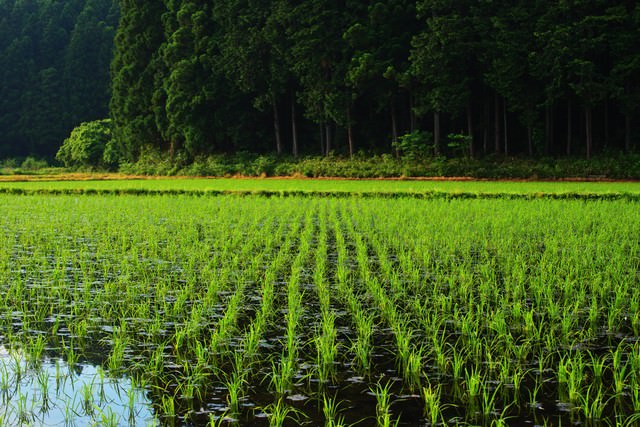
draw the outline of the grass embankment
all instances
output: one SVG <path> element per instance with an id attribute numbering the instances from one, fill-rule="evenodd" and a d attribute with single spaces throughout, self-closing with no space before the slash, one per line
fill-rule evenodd
<path id="1" fill-rule="evenodd" d="M 273 178 L 265 179 L 247 178 L 243 179 L 233 178 L 162 178 L 144 179 L 111 175 L 66 175 L 57 180 L 25 178 L 21 181 L 9 180 L 0 182 L 0 193 L 11 194 L 85 194 L 192 195 L 220 195 L 225 194 L 279 196 L 342 196 L 434 198 L 508 198 L 601 199 L 640 200 L 640 182 L 536 181 L 415 180 L 364 180 Z"/>

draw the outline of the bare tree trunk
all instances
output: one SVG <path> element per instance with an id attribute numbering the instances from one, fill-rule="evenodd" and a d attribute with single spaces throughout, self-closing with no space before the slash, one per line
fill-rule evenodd
<path id="1" fill-rule="evenodd" d="M 627 153 L 631 152 L 631 116 L 629 113 L 625 114 L 625 150 Z"/>
<path id="2" fill-rule="evenodd" d="M 274 129 L 276 144 L 276 150 L 278 155 L 282 155 L 282 142 L 280 128 L 280 122 L 278 108 L 275 96 L 272 97 L 273 115 L 273 121 Z"/>
<path id="3" fill-rule="evenodd" d="M 586 153 L 587 159 L 590 159 L 592 154 L 593 145 L 592 122 L 592 110 L 590 106 L 585 106 L 585 124 L 586 146 Z"/>
<path id="4" fill-rule="evenodd" d="M 416 117 L 414 111 L 414 97 L 412 92 L 409 92 L 409 108 L 410 128 L 410 132 L 411 132 L 415 131 L 416 127 Z"/>
<path id="5" fill-rule="evenodd" d="M 170 160 L 172 162 L 173 162 L 175 151 L 175 141 L 172 139 L 170 142 L 169 150 Z"/>
<path id="6" fill-rule="evenodd" d="M 568 100 L 567 107 L 567 134 L 566 153 L 569 157 L 571 155 L 572 149 L 572 136 L 573 138 L 572 131 L 573 124 L 572 121 L 572 105 L 570 100 Z"/>
<path id="7" fill-rule="evenodd" d="M 298 147 L 297 123 L 296 113 L 295 100 L 292 94 L 291 105 L 291 123 L 292 129 L 291 127 L 292 133 L 292 153 L 294 157 L 298 157 L 299 152 Z"/>
<path id="8" fill-rule="evenodd" d="M 528 153 L 529 157 L 533 157 L 534 152 L 533 139 L 533 130 L 531 125 L 530 125 L 528 126 L 527 127 L 527 131 L 528 149 Z"/>
<path id="9" fill-rule="evenodd" d="M 485 100 L 483 111 L 484 126 L 483 129 L 483 155 L 486 155 L 488 152 L 488 147 L 489 141 L 488 143 L 489 135 L 488 130 L 490 125 L 489 110 L 490 106 L 488 100 Z"/>
<path id="10" fill-rule="evenodd" d="M 319 125 L 320 135 L 320 151 L 323 156 L 326 154 L 325 143 L 325 128 L 323 124 L 321 124 Z"/>
<path id="11" fill-rule="evenodd" d="M 501 152 L 501 132 L 500 115 L 499 100 L 499 96 L 496 91 L 494 95 L 494 150 L 497 154 Z"/>
<path id="12" fill-rule="evenodd" d="M 604 100 L 604 143 L 605 147 L 609 148 L 610 138 L 610 132 L 609 128 L 610 120 L 610 113 L 609 104 L 608 100 Z"/>
<path id="13" fill-rule="evenodd" d="M 440 114 L 439 112 L 435 112 L 433 113 L 434 125 L 434 154 L 438 157 L 441 153 L 440 144 L 441 146 L 440 124 Z"/>
<path id="14" fill-rule="evenodd" d="M 469 153 L 470 157 L 474 157 L 474 151 L 473 122 L 472 109 L 471 102 L 469 102 L 467 106 L 467 125 L 469 140 Z"/>
<path id="15" fill-rule="evenodd" d="M 509 150 L 508 149 L 508 120 L 507 116 L 506 99 L 503 98 L 503 111 L 504 133 L 504 152 L 505 156 L 508 155 Z"/>
<path id="16" fill-rule="evenodd" d="M 395 148 L 395 153 L 396 157 L 399 157 L 399 151 L 397 147 L 398 139 L 397 121 L 396 117 L 395 104 L 393 100 L 392 100 L 390 104 L 390 108 L 392 131 L 392 141 L 393 145 Z"/>
<path id="17" fill-rule="evenodd" d="M 327 123 L 326 126 L 325 134 L 326 138 L 326 143 L 325 145 L 326 151 L 325 155 L 328 156 L 332 148 L 331 146 L 332 144 L 331 126 L 330 123 Z"/>
<path id="18" fill-rule="evenodd" d="M 553 136 L 554 132 L 553 125 L 553 118 L 551 108 L 550 106 L 546 106 L 545 113 L 545 155 L 549 155 L 551 153 L 551 149 L 553 145 Z"/>
<path id="19" fill-rule="evenodd" d="M 353 157 L 354 146 L 353 139 L 352 131 L 351 114 L 351 108 L 347 106 L 347 126 L 348 136 L 349 156 Z"/>

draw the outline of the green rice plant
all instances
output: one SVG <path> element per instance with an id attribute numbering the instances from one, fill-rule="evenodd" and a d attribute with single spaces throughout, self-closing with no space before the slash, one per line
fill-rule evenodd
<path id="1" fill-rule="evenodd" d="M 27 347 L 27 359 L 31 367 L 37 367 L 41 361 L 44 353 L 46 343 L 46 339 L 44 335 L 38 335 L 35 339 L 31 339 Z"/>
<path id="2" fill-rule="evenodd" d="M 272 368 L 270 378 L 270 385 L 278 396 L 283 396 L 289 391 L 293 383 L 293 379 L 295 372 L 295 360 L 289 356 L 282 355 L 279 365 L 272 361 Z"/>
<path id="3" fill-rule="evenodd" d="M 419 390 L 422 382 L 423 368 L 425 357 L 425 351 L 423 346 L 418 348 L 413 348 L 404 363 L 402 375 L 405 383 L 412 392 Z"/>
<path id="4" fill-rule="evenodd" d="M 434 387 L 429 383 L 428 385 L 422 388 L 422 396 L 424 404 L 424 414 L 426 419 L 434 426 L 440 423 L 444 423 L 445 421 L 442 412 L 443 406 L 441 402 L 441 385 Z"/>
<path id="5" fill-rule="evenodd" d="M 175 397 L 171 395 L 163 394 L 161 398 L 161 403 L 160 408 L 162 413 L 164 417 L 171 418 L 176 418 L 176 412 Z"/>
<path id="6" fill-rule="evenodd" d="M 375 388 L 370 389 L 376 398 L 376 417 L 377 425 L 381 427 L 397 426 L 400 420 L 398 419 L 394 422 L 392 418 L 391 407 L 391 383 L 387 382 L 384 386 L 378 382 Z"/>
<path id="7" fill-rule="evenodd" d="M 599 357 L 591 351 L 587 350 L 587 353 L 589 357 L 590 362 L 590 366 L 594 377 L 597 381 L 601 381 L 604 374 L 607 368 L 609 360 L 608 356 L 606 355 Z"/>
<path id="8" fill-rule="evenodd" d="M 269 424 L 272 427 L 279 427 L 283 426 L 286 420 L 291 418 L 298 419 L 300 418 L 301 413 L 294 408 L 287 406 L 283 399 L 279 398 L 277 401 L 267 406 L 264 410 L 268 414 Z"/>
<path id="9" fill-rule="evenodd" d="M 605 397 L 601 386 L 595 391 L 592 383 L 583 394 L 579 396 L 578 401 L 582 413 L 587 420 L 601 420 L 604 414 L 608 401 Z"/>
<path id="10" fill-rule="evenodd" d="M 628 372 L 629 363 L 628 359 L 623 361 L 625 350 L 624 343 L 622 343 L 614 350 L 610 350 L 611 362 L 611 369 L 613 376 L 613 389 L 616 395 L 620 396 L 624 391 L 627 386 Z"/>
<path id="11" fill-rule="evenodd" d="M 100 425 L 106 427 L 115 427 L 119 425 L 120 421 L 118 416 L 111 408 L 107 408 L 104 410 L 100 411 Z"/>
<path id="12" fill-rule="evenodd" d="M 244 373 L 240 373 L 235 370 L 232 374 L 228 375 L 224 383 L 227 390 L 227 400 L 231 413 L 235 414 L 239 413 L 240 405 L 239 407 L 240 400 L 244 395 L 244 387 L 247 382 Z"/>
<path id="13" fill-rule="evenodd" d="M 478 366 L 476 366 L 470 370 L 465 367 L 465 383 L 466 387 L 467 395 L 470 400 L 473 400 L 480 396 L 482 392 L 482 388 L 485 382 L 485 378 Z"/>
<path id="14" fill-rule="evenodd" d="M 337 331 L 335 327 L 335 314 L 323 312 L 321 323 L 321 332 L 315 336 L 314 340 L 316 347 L 316 354 L 318 377 L 322 383 L 332 380 L 334 376 L 335 368 L 334 364 L 339 351 L 339 347 L 336 341 L 337 337 Z"/>
<path id="15" fill-rule="evenodd" d="M 373 340 L 374 320 L 372 316 L 361 311 L 355 311 L 353 315 L 356 323 L 356 339 L 352 341 L 351 349 L 355 357 L 355 362 L 360 372 L 366 374 L 370 371 L 371 365 L 371 356 L 373 349 L 372 338 Z"/>
<path id="16" fill-rule="evenodd" d="M 536 408 L 540 407 L 539 394 L 542 389 L 544 383 L 540 382 L 536 382 L 533 387 L 527 390 L 529 396 L 528 400 L 528 404 L 530 408 Z"/>
<path id="17" fill-rule="evenodd" d="M 325 394 L 322 394 L 322 409 L 325 420 L 324 427 L 343 427 L 346 425 L 344 421 L 344 417 L 340 413 L 340 408 L 339 410 L 340 403 L 335 395 L 332 399 Z"/>
<path id="18" fill-rule="evenodd" d="M 639 384 L 636 383 L 632 388 L 631 391 L 631 401 L 634 412 L 640 414 L 640 389 Z"/>
<path id="19" fill-rule="evenodd" d="M 124 364 L 125 353 L 127 345 L 126 338 L 124 338 L 124 333 L 114 333 L 112 337 L 112 348 L 110 353 L 107 359 L 107 365 L 108 369 L 112 372 L 119 372 L 122 368 L 123 362 Z"/>
<path id="20" fill-rule="evenodd" d="M 96 336 L 113 351 L 114 324 L 127 349 L 120 364 L 148 382 L 143 387 L 175 395 L 176 420 L 194 416 L 190 405 L 226 399 L 223 371 L 232 376 L 236 353 L 241 353 L 247 388 L 262 380 L 275 394 L 314 393 L 299 379 L 323 363 L 334 386 L 343 387 L 342 358 L 354 360 L 354 371 L 368 388 L 387 364 L 373 355 L 394 353 L 397 374 L 407 389 L 426 389 L 424 369 L 444 379 L 440 406 L 471 401 L 468 389 L 477 378 L 476 409 L 482 412 L 482 389 L 499 381 L 504 385 L 495 397 L 494 407 L 507 404 L 530 422 L 542 411 L 521 409 L 528 392 L 535 406 L 553 372 L 562 380 L 560 400 L 579 405 L 590 383 L 589 400 L 596 399 L 600 384 L 603 402 L 622 392 L 597 423 L 613 420 L 623 422 L 633 403 L 633 391 L 639 381 L 633 336 L 640 298 L 635 282 L 640 244 L 632 236 L 640 234 L 638 207 L 626 201 L 588 202 L 537 200 L 439 200 L 360 198 L 185 196 L 0 196 L 3 206 L 0 229 L 4 249 L 0 253 L 0 293 L 5 316 L 0 316 L 0 345 L 22 350 L 17 371 L 22 384 L 38 381 L 27 362 L 39 336 L 44 336 L 48 355 L 75 356 L 75 371 L 60 362 L 57 383 L 60 394 L 78 380 L 80 356 L 83 364 L 91 362 Z M 7 374 L 6 402 L 11 401 L 16 375 Z M 71 409 L 82 412 L 81 381 Z M 321 411 L 324 402 L 317 398 L 301 411 Z M 615 349 L 602 356 L 593 343 Z M 318 357 L 321 341 L 330 357 Z M 489 387 L 484 395 L 488 402 L 496 389 Z M 502 415 L 492 411 L 493 422 L 502 422 Z M 161 409 L 161 394 L 156 392 L 156 408 Z M 106 381 L 120 382 L 124 373 Z M 570 416 L 585 419 L 580 410 Z M 52 407 L 57 397 L 49 390 Z M 77 417 L 70 409 L 69 424 Z M 611 377 L 611 388 L 602 384 Z M 343 348 L 343 337 L 351 343 Z"/>
<path id="21" fill-rule="evenodd" d="M 449 345 L 451 349 L 451 363 L 452 375 L 455 382 L 463 378 L 463 370 L 467 362 L 466 351 L 463 349 L 458 349 L 454 346 Z"/>
<path id="22" fill-rule="evenodd" d="M 40 369 L 37 374 L 36 379 L 38 388 L 41 394 L 42 404 L 42 410 L 46 412 L 49 408 L 50 399 L 49 392 L 49 374 L 48 370 Z M 0 373 L 0 390 L 4 391 L 4 380 Z"/>
<path id="23" fill-rule="evenodd" d="M 93 389 L 92 391 L 93 384 L 89 383 L 84 383 L 81 387 L 80 393 L 82 397 L 82 409 L 86 415 L 90 416 L 90 417 L 94 415 L 95 411 L 93 393 Z"/>
<path id="24" fill-rule="evenodd" d="M 578 353 L 574 356 L 561 357 L 559 362 L 557 371 L 558 381 L 567 393 L 567 398 L 572 402 L 577 402 L 582 393 L 582 385 L 585 374 L 584 370 L 586 366 L 580 353 Z"/>
<path id="25" fill-rule="evenodd" d="M 500 387 L 495 387 L 493 390 L 485 384 L 481 392 L 481 406 L 480 404 L 482 414 L 486 419 L 496 411 L 497 404 L 498 400 L 498 392 L 500 391 Z"/>

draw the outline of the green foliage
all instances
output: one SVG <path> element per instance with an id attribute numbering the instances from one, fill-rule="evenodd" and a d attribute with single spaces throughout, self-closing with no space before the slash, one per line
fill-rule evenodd
<path id="1" fill-rule="evenodd" d="M 70 136 L 66 139 L 56 155 L 56 159 L 61 162 L 67 167 L 102 167 L 109 166 L 114 159 L 113 149 L 111 147 L 112 134 L 111 127 L 111 119 L 105 119 L 96 121 L 83 123 L 77 127 L 72 131 Z"/>
<path id="2" fill-rule="evenodd" d="M 411 161 L 422 159 L 431 155 L 433 151 L 433 136 L 430 132 L 422 131 L 414 131 L 398 138 L 397 142 L 392 143 L 393 148 L 397 150 L 402 158 Z"/>
<path id="3" fill-rule="evenodd" d="M 69 134 L 75 124 L 107 116 L 108 110 L 110 80 L 109 69 L 113 47 L 113 38 L 118 18 L 118 0 L 34 0 L 30 1 L 0 0 L 0 136 L 0 157 L 21 157 L 32 156 L 52 160 L 63 139 Z"/>
<path id="4" fill-rule="evenodd" d="M 462 134 L 449 134 L 447 138 L 447 147 L 452 154 L 457 157 L 468 157 L 470 154 L 470 149 L 472 145 L 472 137 L 468 135 Z"/>
<path id="5" fill-rule="evenodd" d="M 21 163 L 20 168 L 24 170 L 33 171 L 38 171 L 48 167 L 49 166 L 46 160 L 41 159 L 37 159 L 31 156 L 29 156 Z"/>

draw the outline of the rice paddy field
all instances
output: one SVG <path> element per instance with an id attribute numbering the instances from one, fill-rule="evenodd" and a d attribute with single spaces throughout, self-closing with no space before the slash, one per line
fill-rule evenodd
<path id="1" fill-rule="evenodd" d="M 286 181 L 264 193 L 266 180 L 240 180 L 235 187 L 221 188 L 230 181 L 159 180 L 25 183 L 1 183 L 0 212 L 0 425 L 51 426 L 279 426 L 456 426 L 639 426 L 640 422 L 640 202 L 633 197 L 640 189 L 634 183 L 464 183 L 381 182 L 373 190 L 359 181 L 337 181 L 335 195 L 329 184 Z M 394 197 L 405 192 L 434 197 Z M 447 197 L 455 193 L 476 194 L 472 197 Z M 563 199 L 548 194 L 572 194 Z"/>

